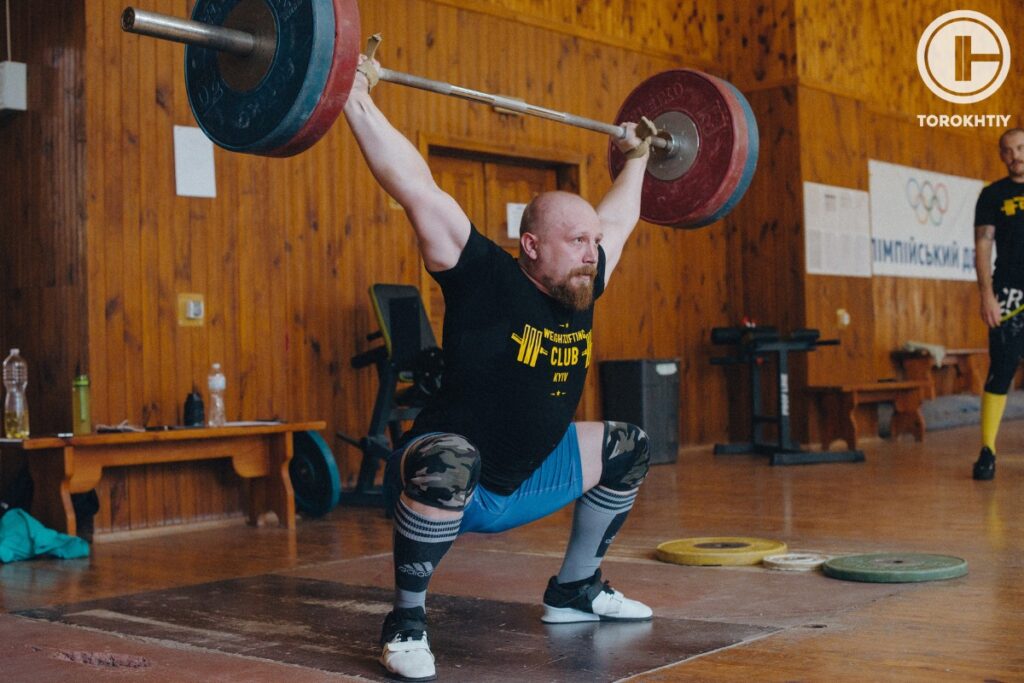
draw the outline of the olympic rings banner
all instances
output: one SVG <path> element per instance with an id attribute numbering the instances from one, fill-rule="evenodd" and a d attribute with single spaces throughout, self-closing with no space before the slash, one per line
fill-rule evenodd
<path id="1" fill-rule="evenodd" d="M 975 280 L 974 257 L 974 211 L 976 202 L 984 183 L 976 179 L 942 174 L 869 159 L 869 184 L 871 227 L 872 272 L 877 275 L 948 280 Z"/>

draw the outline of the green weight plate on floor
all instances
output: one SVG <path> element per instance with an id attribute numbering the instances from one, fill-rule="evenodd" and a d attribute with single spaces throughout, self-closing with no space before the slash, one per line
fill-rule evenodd
<path id="1" fill-rule="evenodd" d="M 823 572 L 830 577 L 845 580 L 878 583 L 896 583 L 929 581 L 951 579 L 966 575 L 968 570 L 967 562 L 961 558 L 941 555 L 904 553 L 882 553 L 836 557 L 823 564 Z"/>
<path id="2" fill-rule="evenodd" d="M 673 540 L 659 544 L 656 549 L 657 559 L 666 562 L 685 565 L 702 566 L 737 566 L 758 564 L 765 556 L 786 553 L 787 547 L 785 543 L 768 539 L 741 537 L 700 537 Z"/>

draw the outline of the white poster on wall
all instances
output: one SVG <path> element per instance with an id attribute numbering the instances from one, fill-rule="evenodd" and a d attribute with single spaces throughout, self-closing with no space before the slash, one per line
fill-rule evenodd
<path id="1" fill-rule="evenodd" d="M 869 199 L 868 192 L 804 181 L 804 210 L 806 271 L 810 274 L 871 277 L 871 245 Z"/>
<path id="2" fill-rule="evenodd" d="M 975 280 L 973 219 L 976 201 L 984 184 L 981 180 L 943 174 L 869 159 L 869 174 L 872 268 L 874 274 L 918 278 L 953 280 Z"/>
<path id="3" fill-rule="evenodd" d="M 216 187 L 213 143 L 199 128 L 174 125 L 173 132 L 176 187 L 176 192 L 178 196 L 216 198 Z"/>

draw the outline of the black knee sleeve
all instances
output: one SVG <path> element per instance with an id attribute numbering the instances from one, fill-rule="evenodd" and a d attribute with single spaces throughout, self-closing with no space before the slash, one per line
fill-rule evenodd
<path id="1" fill-rule="evenodd" d="M 600 484 L 613 490 L 626 491 L 634 489 L 640 486 L 648 473 L 650 462 L 649 440 L 647 435 L 639 426 L 622 422 L 605 422 L 604 441 L 602 456 L 603 469 Z"/>
<path id="2" fill-rule="evenodd" d="M 431 507 L 450 510 L 463 510 L 480 477 L 480 461 L 479 452 L 468 440 L 458 435 L 445 433 L 430 435 L 417 440 L 402 455 L 402 488 L 406 495 L 413 500 Z"/>
<path id="3" fill-rule="evenodd" d="M 989 330 L 989 344 L 990 368 L 984 388 L 985 392 L 1000 395 L 1007 394 L 1024 350 L 1024 312 L 1007 320 L 997 327 Z"/>

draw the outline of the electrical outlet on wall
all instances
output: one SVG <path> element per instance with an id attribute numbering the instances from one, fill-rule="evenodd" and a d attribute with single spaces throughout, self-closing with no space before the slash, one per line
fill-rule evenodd
<path id="1" fill-rule="evenodd" d="M 205 309 L 204 298 L 202 294 L 194 293 L 178 293 L 178 322 L 179 326 L 203 326 L 205 318 Z"/>

